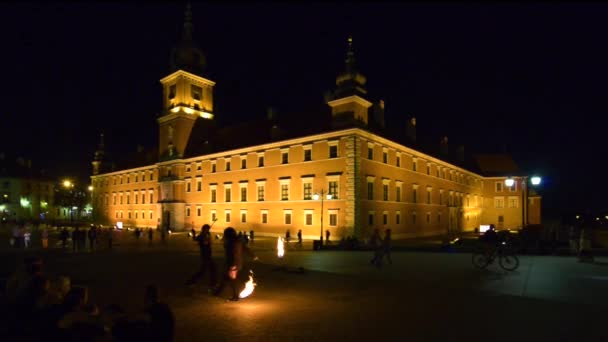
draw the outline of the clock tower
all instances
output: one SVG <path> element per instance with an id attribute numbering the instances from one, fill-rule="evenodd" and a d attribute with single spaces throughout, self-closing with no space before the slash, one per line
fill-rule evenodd
<path id="1" fill-rule="evenodd" d="M 192 16 L 189 2 L 185 12 L 185 18 L 181 38 L 171 52 L 171 73 L 160 80 L 163 90 L 163 110 L 158 118 L 159 128 L 159 160 L 164 161 L 183 157 L 195 121 L 199 118 L 206 120 L 213 120 L 213 88 L 216 83 L 204 77 L 206 62 L 204 55 L 192 38 Z"/>

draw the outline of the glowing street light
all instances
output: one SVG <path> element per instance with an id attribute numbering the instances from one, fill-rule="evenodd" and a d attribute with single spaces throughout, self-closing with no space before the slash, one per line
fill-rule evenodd
<path id="1" fill-rule="evenodd" d="M 522 197 L 522 229 L 528 224 L 528 213 L 529 209 L 528 200 L 528 176 L 521 177 Z M 536 186 L 541 183 L 541 177 L 537 176 L 531 176 L 530 181 L 531 185 Z M 504 182 L 507 187 L 512 187 L 515 183 L 515 179 L 511 177 L 507 177 Z M 577 217 L 578 220 L 578 214 Z"/>
<path id="2" fill-rule="evenodd" d="M 535 186 L 540 184 L 541 182 L 541 177 L 537 176 L 533 176 L 532 178 L 531 176 L 531 181 L 532 185 L 534 185 Z"/>
<path id="3" fill-rule="evenodd" d="M 63 181 L 63 186 L 66 188 L 70 188 L 74 186 L 74 185 L 71 181 L 66 179 L 66 180 Z"/>
<path id="4" fill-rule="evenodd" d="M 333 196 L 329 193 L 326 194 L 324 189 L 321 189 L 320 194 L 316 192 L 313 196 L 314 201 L 321 199 L 321 211 L 320 232 L 320 240 L 321 246 L 323 243 L 323 207 L 324 199 L 331 200 Z"/>

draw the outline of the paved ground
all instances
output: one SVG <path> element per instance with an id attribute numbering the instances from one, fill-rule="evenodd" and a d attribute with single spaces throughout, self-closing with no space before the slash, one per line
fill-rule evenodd
<path id="1" fill-rule="evenodd" d="M 366 338 L 394 341 L 433 341 L 437 340 L 500 341 L 608 341 L 608 333 L 603 324 L 608 307 L 608 258 L 598 257 L 595 264 L 582 264 L 569 257 L 522 256 L 520 269 L 507 274 L 494 265 L 486 271 L 478 271 L 472 267 L 469 253 L 393 252 L 393 264 L 377 269 L 369 265 L 370 254 L 366 252 L 313 252 L 310 240 L 300 249 L 293 245 L 288 245 L 285 259 L 276 258 L 275 239 L 258 239 L 252 247 L 261 260 L 250 264 L 258 286 L 251 297 L 236 303 L 229 303 L 206 294 L 203 285 L 189 288 L 182 285 L 198 264 L 196 245 L 184 234 L 173 234 L 166 246 L 156 241 L 149 247 L 146 240 L 137 241 L 127 232 L 121 234 L 116 249 L 73 254 L 55 248 L 42 252 L 49 273 L 70 275 L 75 283 L 89 286 L 91 301 L 103 306 L 117 302 L 134 313 L 141 309 L 144 286 L 149 283 L 159 284 L 177 316 L 177 341 L 233 341 L 242 339 L 252 341 L 331 341 L 349 339 L 360 340 Z M 23 253 L 4 249 L 0 255 L 0 275 L 9 274 Z M 222 262 L 220 243 L 216 243 L 214 255 L 218 263 Z M 299 266 L 305 268 L 305 273 L 296 272 Z"/>

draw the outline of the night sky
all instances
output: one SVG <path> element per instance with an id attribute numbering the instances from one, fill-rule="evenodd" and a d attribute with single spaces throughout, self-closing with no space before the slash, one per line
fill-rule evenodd
<path id="1" fill-rule="evenodd" d="M 322 104 L 324 92 L 333 89 L 336 75 L 344 70 L 347 36 L 352 33 L 357 66 L 368 79 L 367 87 L 370 100 L 385 99 L 387 123 L 405 126 L 408 117 L 417 117 L 418 133 L 439 141 L 446 134 L 452 147 L 463 143 L 467 152 L 508 152 L 523 169 L 542 174 L 545 209 L 607 208 L 608 183 L 603 180 L 607 169 L 603 138 L 606 126 L 608 59 L 608 5 L 540 4 L 398 4 L 283 4 L 276 2 L 257 4 L 192 3 L 194 38 L 207 56 L 207 78 L 215 80 L 215 115 L 222 124 L 264 117 L 267 106 L 277 107 L 279 115 Z M 185 3 L 147 3 L 111 2 L 94 4 L 69 2 L 45 5 L 14 3 L 0 4 L 0 64 L 4 74 L 0 93 L 2 126 L 0 151 L 20 154 L 57 173 L 86 179 L 90 172 L 90 164 L 100 131 L 105 133 L 108 151 L 135 150 L 137 145 L 154 146 L 157 140 L 156 116 L 161 110 L 161 90 L 159 79 L 169 74 L 169 54 L 181 31 Z"/>

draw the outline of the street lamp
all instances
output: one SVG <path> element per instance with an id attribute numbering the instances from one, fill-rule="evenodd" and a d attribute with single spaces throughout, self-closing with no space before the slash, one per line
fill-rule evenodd
<path id="1" fill-rule="evenodd" d="M 522 229 L 527 226 L 529 222 L 528 217 L 529 210 L 528 199 L 529 194 L 528 189 L 528 176 L 521 176 L 522 198 Z M 534 186 L 540 185 L 541 181 L 541 177 L 537 176 L 532 176 L 530 179 L 530 183 Z M 515 179 L 509 176 L 505 181 L 505 185 L 508 187 L 512 187 L 515 183 Z"/>
<path id="2" fill-rule="evenodd" d="M 321 199 L 321 211 L 320 232 L 320 243 L 322 246 L 323 242 L 323 207 L 324 199 L 331 200 L 333 196 L 329 193 L 326 194 L 325 190 L 321 188 L 320 194 L 316 192 L 313 196 L 313 200 L 317 200 Z"/>
<path id="3" fill-rule="evenodd" d="M 74 183 L 71 182 L 71 181 L 67 179 L 63 181 L 63 187 L 67 189 L 71 189 L 74 187 Z M 73 209 L 72 202 L 71 199 L 69 203 L 70 217 L 70 225 L 73 226 Z M 70 195 L 70 199 L 72 195 L 72 193 L 71 192 Z"/>

